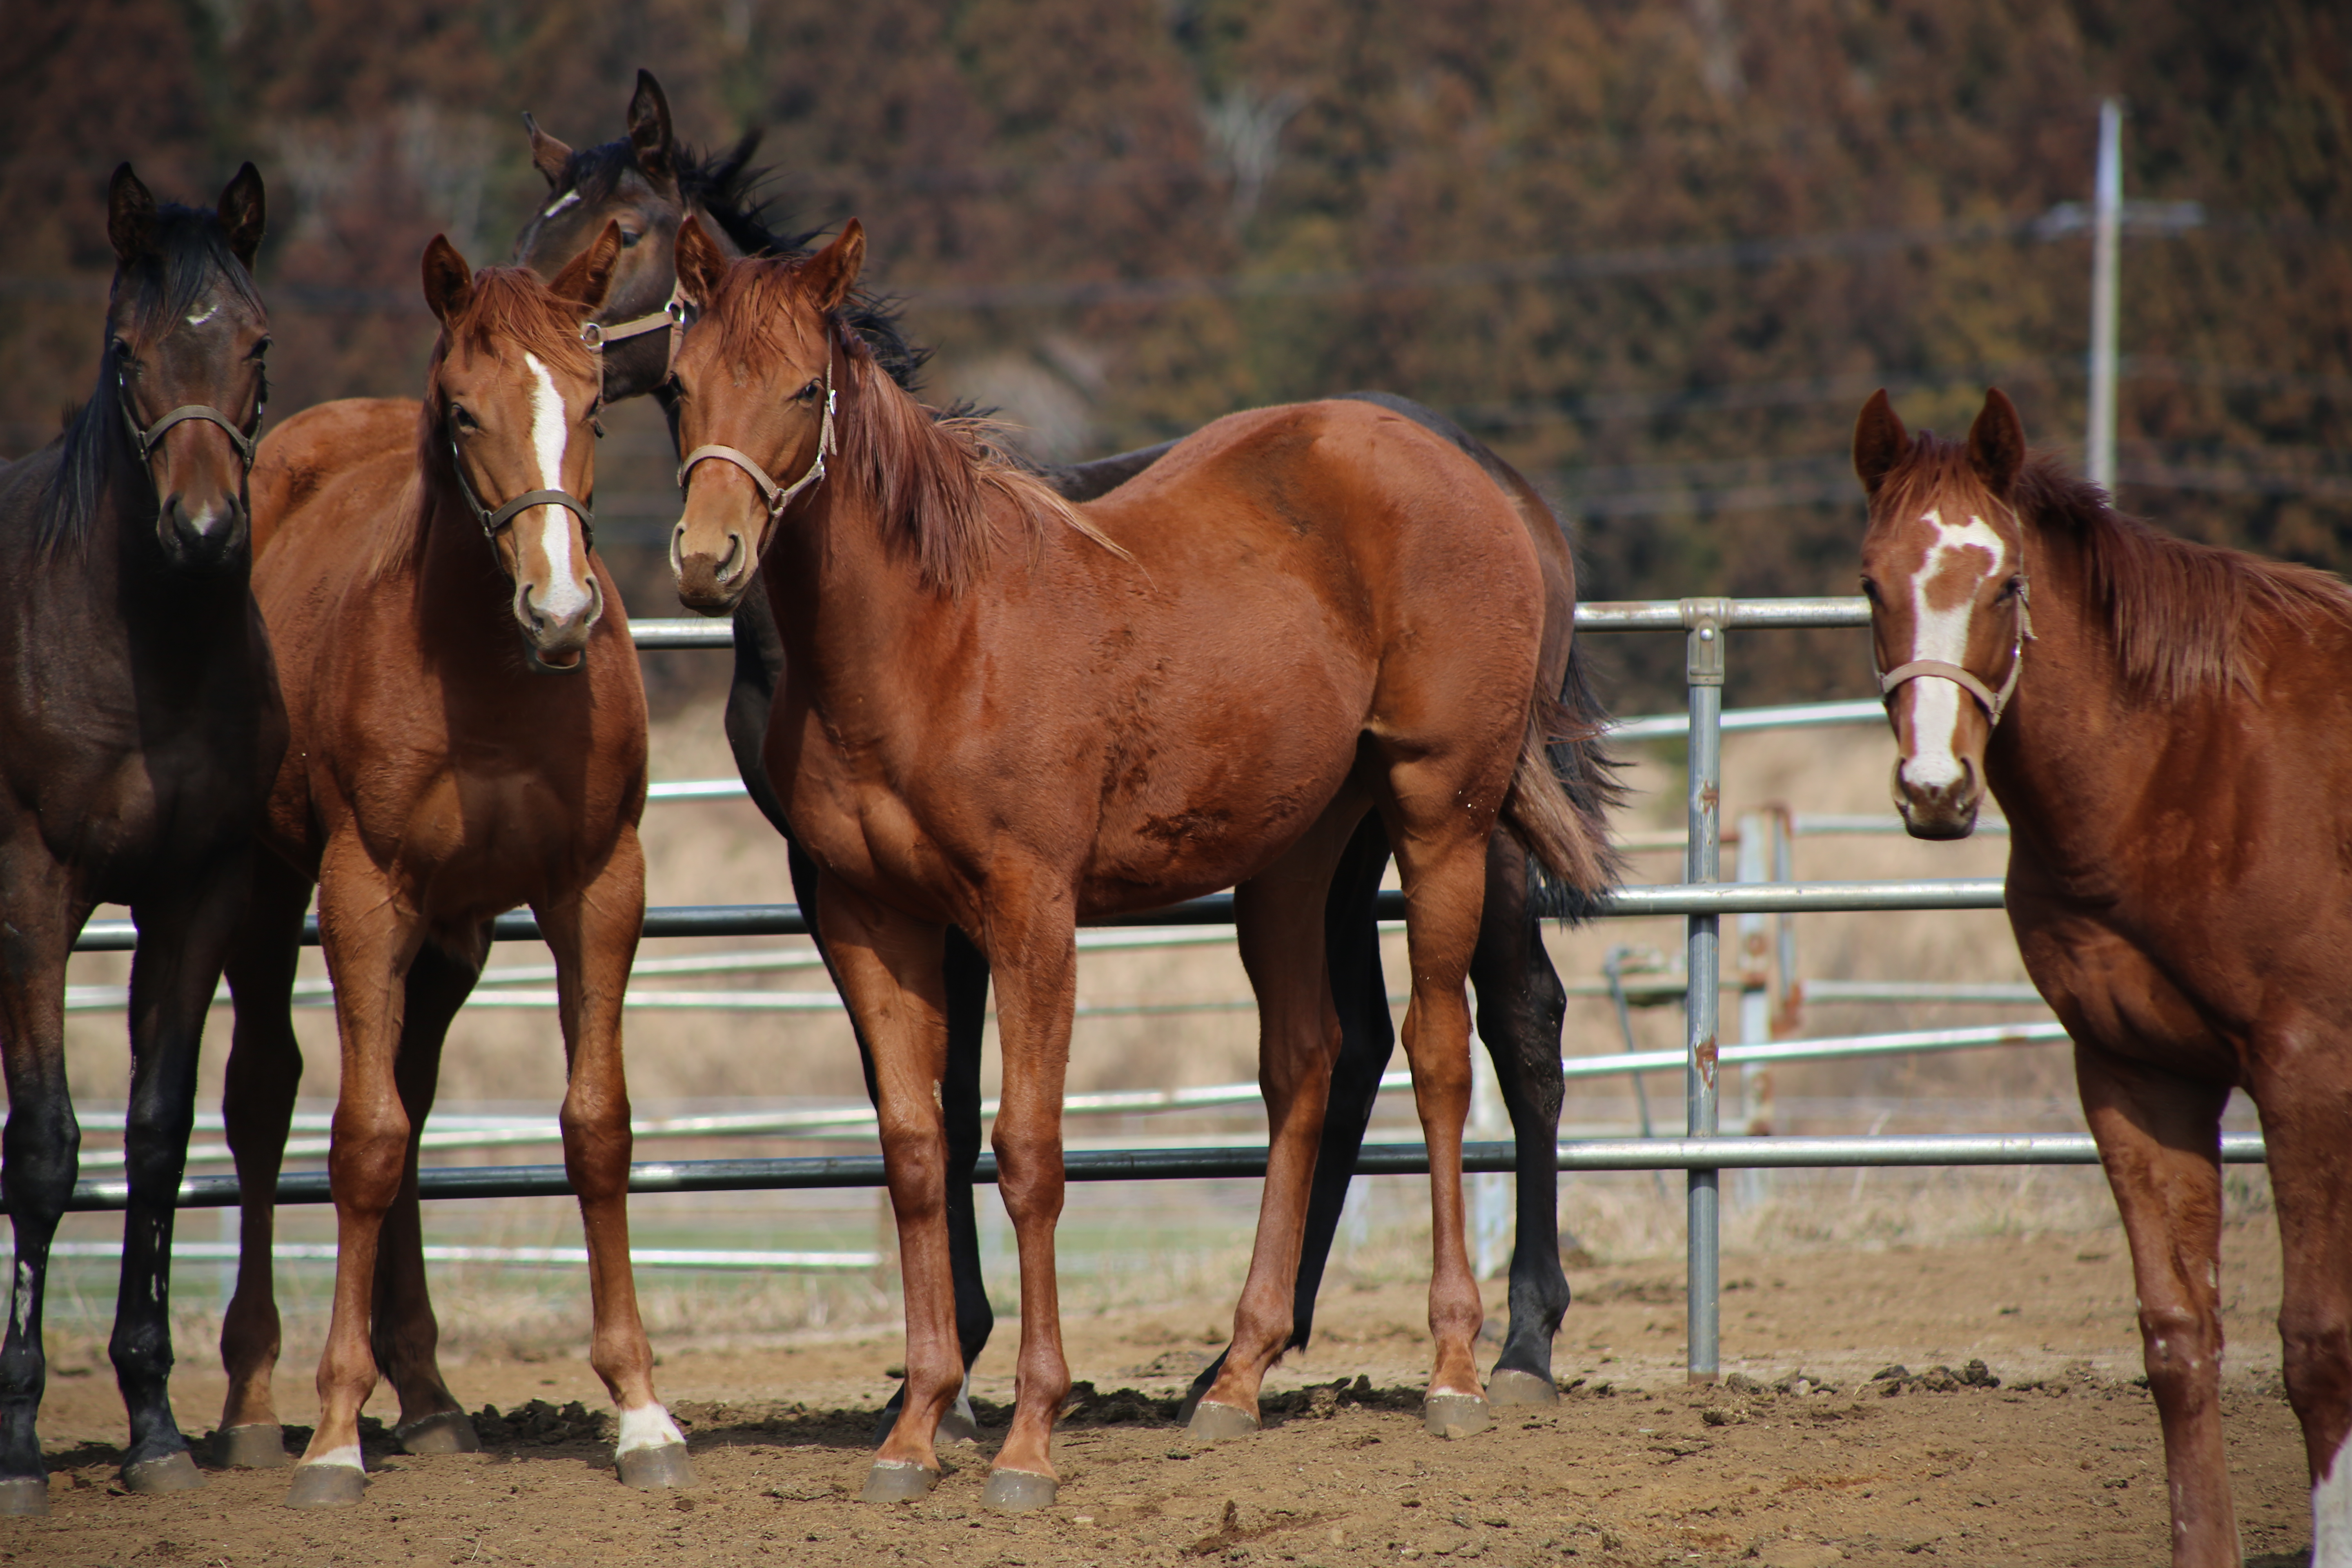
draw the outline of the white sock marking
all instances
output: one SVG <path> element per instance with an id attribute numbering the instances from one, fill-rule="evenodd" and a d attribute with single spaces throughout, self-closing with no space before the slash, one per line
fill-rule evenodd
<path id="1" fill-rule="evenodd" d="M 587 609 L 593 598 L 575 580 L 572 552 L 572 516 L 565 508 L 551 505 L 530 509 L 539 522 L 542 549 L 550 574 L 539 606 L 551 620 L 568 620 Z M 526 353 L 525 360 L 536 381 L 532 390 L 532 440 L 541 472 L 539 489 L 562 489 L 562 464 L 568 444 L 568 420 L 563 401 L 547 367 L 534 354 Z"/>
<path id="2" fill-rule="evenodd" d="M 2312 1499 L 2314 1527 L 2312 1568 L 2352 1568 L 2352 1454 L 2347 1454 L 2352 1443 L 2340 1444 L 2326 1475 L 2314 1486 Z"/>
<path id="3" fill-rule="evenodd" d="M 683 1444 L 686 1439 L 659 1402 L 640 1408 L 621 1411 L 616 1453 L 625 1453 L 640 1449 Z"/>
<path id="4" fill-rule="evenodd" d="M 315 1466 L 339 1465 L 364 1471 L 361 1447 L 356 1443 L 334 1448 L 315 1461 L 307 1459 L 301 1463 Z"/>
<path id="5" fill-rule="evenodd" d="M 1963 526 L 1944 524 L 1938 510 L 1931 510 L 1923 518 L 1937 533 L 1911 582 L 1916 626 L 1914 648 L 1906 661 L 1936 660 L 1965 668 L 1977 585 L 2003 568 L 2007 550 L 2000 535 L 1973 514 Z M 1911 700 L 1913 754 L 1903 761 L 1900 773 L 1905 784 L 1923 790 L 1956 784 L 1965 774 L 1956 750 L 1960 705 L 1966 695 L 1955 682 L 1929 678 L 1910 681 L 1905 689 Z M 1954 562 L 1954 557 L 1969 549 L 1989 552 L 1990 562 L 1958 605 L 1939 610 L 1929 604 L 1930 586 Z"/>

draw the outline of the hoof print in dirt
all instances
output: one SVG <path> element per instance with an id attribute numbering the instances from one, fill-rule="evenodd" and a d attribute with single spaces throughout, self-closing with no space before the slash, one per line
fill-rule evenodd
<path id="1" fill-rule="evenodd" d="M 401 1452 L 414 1456 L 431 1456 L 480 1452 L 481 1443 L 473 1422 L 462 1410 L 435 1413 L 394 1428 L 393 1436 Z"/>
<path id="2" fill-rule="evenodd" d="M 983 1492 L 982 1505 L 996 1511 L 1013 1513 L 1030 1512 L 1050 1506 L 1055 1500 L 1057 1484 L 1054 1478 L 1019 1470 L 999 1469 L 992 1473 Z"/>
<path id="3" fill-rule="evenodd" d="M 927 1496 L 939 1479 L 938 1471 L 910 1461 L 877 1461 L 870 1468 L 861 1494 L 861 1500 L 871 1503 L 891 1503 L 913 1501 Z"/>
<path id="4" fill-rule="evenodd" d="M 333 1464 L 298 1465 L 285 1499 L 285 1507 L 304 1510 L 341 1508 L 359 1502 L 370 1485 L 365 1472 L 354 1466 Z"/>
<path id="5" fill-rule="evenodd" d="M 1423 1408 L 1425 1425 L 1431 1435 L 1450 1438 L 1468 1436 L 1488 1429 L 1493 1424 L 1488 1402 L 1479 1395 L 1456 1393 L 1434 1393 L 1426 1397 Z"/>
<path id="6" fill-rule="evenodd" d="M 620 1481 L 626 1486 L 646 1490 L 683 1488 L 695 1485 L 696 1476 L 687 1447 L 682 1443 L 667 1443 L 628 1449 L 617 1455 L 616 1468 Z"/>
<path id="7" fill-rule="evenodd" d="M 0 1479 L 0 1516 L 38 1516 L 49 1513 L 48 1483 L 46 1476 L 37 1477 L 16 1477 Z"/>
<path id="8" fill-rule="evenodd" d="M 206 1483 L 190 1454 L 184 1449 L 155 1458 L 129 1464 L 122 1467 L 121 1479 L 125 1489 L 132 1493 L 143 1495 L 197 1489 Z"/>
<path id="9" fill-rule="evenodd" d="M 1551 1379 L 1517 1369 L 1499 1369 L 1486 1379 L 1488 1404 L 1496 1408 L 1517 1408 L 1549 1406 L 1559 1404 L 1559 1391 Z"/>
<path id="10" fill-rule="evenodd" d="M 1213 1443 L 1253 1436 L 1261 1431 L 1261 1422 L 1255 1413 L 1237 1406 L 1204 1399 L 1195 1406 L 1186 1429 L 1186 1438 L 1195 1443 Z"/>
<path id="11" fill-rule="evenodd" d="M 283 1428 L 275 1423 L 245 1425 L 225 1428 L 214 1434 L 213 1455 L 215 1465 L 229 1468 L 283 1468 L 293 1461 L 288 1451 Z"/>

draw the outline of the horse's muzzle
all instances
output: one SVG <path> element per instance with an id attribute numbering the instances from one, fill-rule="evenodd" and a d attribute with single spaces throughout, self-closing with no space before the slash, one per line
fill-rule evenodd
<path id="1" fill-rule="evenodd" d="M 1893 792 L 1894 801 L 1909 835 L 1916 839 L 1950 840 L 1969 837 L 1974 830 L 1983 793 L 1982 774 L 1971 759 L 1960 758 L 1960 777 L 1947 784 L 1925 784 L 1906 779 L 1902 762 L 1895 766 Z"/>
<path id="2" fill-rule="evenodd" d="M 245 508 L 233 490 L 194 502 L 180 491 L 166 498 L 157 519 L 158 538 L 168 561 L 178 569 L 204 574 L 219 569 L 250 535 Z"/>
<path id="3" fill-rule="evenodd" d="M 589 577 L 586 605 L 567 614 L 549 610 L 528 584 L 518 588 L 514 607 L 518 623 L 524 635 L 528 662 L 534 672 L 564 673 L 581 668 L 588 638 L 602 612 L 602 589 L 594 576 Z"/>
<path id="4" fill-rule="evenodd" d="M 671 556 L 680 603 L 692 611 L 713 616 L 731 614 L 752 577 L 752 545 L 741 531 L 730 528 L 723 536 L 725 548 L 718 553 L 686 546 L 686 526 L 682 522 L 674 532 Z"/>

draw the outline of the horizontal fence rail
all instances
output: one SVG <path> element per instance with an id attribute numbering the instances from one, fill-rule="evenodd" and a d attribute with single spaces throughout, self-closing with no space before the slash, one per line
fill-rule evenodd
<path id="1" fill-rule="evenodd" d="M 2086 1165 L 2099 1163 L 2095 1145 L 2088 1134 L 1877 1134 L 1874 1135 L 1610 1139 L 1562 1142 L 1556 1146 L 1556 1168 L 1569 1172 L 1694 1171 L 1911 1166 Z M 875 1187 L 886 1184 L 885 1163 L 877 1155 L 646 1163 L 632 1165 L 629 1190 L 634 1194 Z M 1070 1152 L 1063 1157 L 1068 1181 L 1264 1178 L 1268 1151 L 1262 1146 Z M 427 1199 L 562 1197 L 573 1192 L 562 1165 L 442 1167 L 419 1172 L 419 1196 Z M 1356 1167 L 1358 1174 L 1427 1174 L 1425 1145 L 1364 1144 Z M 185 1178 L 177 1199 L 182 1208 L 233 1207 L 240 1202 L 240 1185 L 234 1175 Z M 130 1197 L 127 1181 L 104 1179 L 77 1182 L 68 1212 L 124 1209 Z M 323 1205 L 332 1201 L 324 1172 L 281 1174 L 274 1200 L 280 1205 Z M 1510 1173 L 1516 1169 L 1516 1145 L 1487 1141 L 1463 1145 L 1465 1173 Z M 2261 1163 L 2265 1155 L 2257 1133 L 2223 1133 L 2220 1152 L 2224 1163 Z M 983 1152 L 975 1165 L 974 1181 L 992 1184 L 999 1179 L 994 1153 Z"/>

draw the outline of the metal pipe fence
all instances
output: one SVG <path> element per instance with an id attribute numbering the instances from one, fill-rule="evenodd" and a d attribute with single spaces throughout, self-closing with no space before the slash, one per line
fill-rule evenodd
<path id="1" fill-rule="evenodd" d="M 1810 704 L 1741 720 L 1720 706 L 1731 630 L 1868 626 L 1865 601 L 1846 599 L 1696 600 L 1582 604 L 1575 623 L 1585 633 L 1682 632 L 1685 639 L 1689 712 L 1677 731 L 1666 718 L 1620 728 L 1626 739 L 1680 732 L 1688 740 L 1689 782 L 1683 883 L 1621 888 L 1606 900 L 1606 916 L 1684 916 L 1685 1050 L 1628 1054 L 1600 1072 L 1685 1068 L 1686 1137 L 1561 1142 L 1555 1155 L 1561 1171 L 1683 1171 L 1687 1174 L 1688 1376 L 1710 1382 L 1718 1373 L 1720 1171 L 1894 1165 L 2095 1164 L 2093 1141 L 2082 1134 L 1718 1138 L 1717 1074 L 1722 1064 L 1795 1058 L 1760 1055 L 1804 1043 L 1724 1047 L 1718 1040 L 1721 916 L 1855 910 L 1984 910 L 2002 907 L 2001 884 L 1993 879 L 1813 882 L 1721 882 L 1721 738 L 1725 731 L 1876 721 L 1876 702 Z M 884 1184 L 878 1155 L 644 1163 L 632 1168 L 632 1193 L 743 1191 Z M 1264 1148 L 1072 1151 L 1065 1163 L 1072 1181 L 1263 1177 Z M 794 905 L 679 906 L 646 911 L 646 937 L 805 935 L 808 924 Z M 420 1194 L 431 1198 L 555 1195 L 570 1192 L 562 1166 L 441 1167 L 420 1173 Z M 724 620 L 637 621 L 631 629 L 640 649 L 730 648 L 733 627 Z M 1104 926 L 1230 925 L 1233 898 L 1225 894 L 1095 922 Z M 1364 1174 L 1426 1173 L 1426 1149 L 1413 1143 L 1365 1146 L 1356 1170 Z M 196 1176 L 184 1182 L 180 1202 L 190 1208 L 231 1205 L 238 1200 L 235 1177 Z M 78 1183 L 70 1208 L 116 1209 L 127 1204 L 127 1184 L 117 1179 Z M 282 1175 L 276 1198 L 289 1205 L 331 1201 L 324 1172 Z M 125 951 L 136 943 L 130 921 L 107 921 L 86 927 L 78 951 Z M 1513 1145 L 1480 1142 L 1465 1145 L 1465 1170 L 1476 1174 L 1514 1169 Z M 2259 1136 L 2225 1133 L 2221 1154 L 2231 1163 L 2261 1163 Z M 501 942 L 537 938 L 532 916 L 499 916 L 493 933 Z M 1402 895 L 1391 891 L 1377 900 L 1378 918 L 1402 919 Z M 976 1179 L 995 1181 L 994 1157 L 982 1154 Z M 2054 1024 L 2000 1027 L 2048 1032 Z"/>

